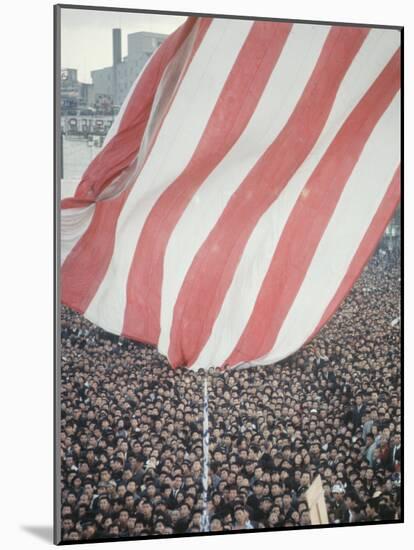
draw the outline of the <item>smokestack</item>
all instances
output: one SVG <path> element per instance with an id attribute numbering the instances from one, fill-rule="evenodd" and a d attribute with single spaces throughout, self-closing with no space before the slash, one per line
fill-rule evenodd
<path id="1" fill-rule="evenodd" d="M 121 63 L 122 58 L 121 41 L 121 29 L 117 28 L 113 28 L 115 29 L 112 29 L 113 35 L 113 66 L 117 65 L 117 64 Z"/>

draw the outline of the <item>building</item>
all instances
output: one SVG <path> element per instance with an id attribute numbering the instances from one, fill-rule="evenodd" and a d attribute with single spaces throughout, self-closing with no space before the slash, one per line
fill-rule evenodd
<path id="1" fill-rule="evenodd" d="M 77 73 L 77 69 L 69 68 L 63 68 L 61 72 L 61 110 L 62 114 L 75 114 L 80 110 L 85 109 L 93 103 L 92 84 L 83 83 L 78 81 Z"/>
<path id="2" fill-rule="evenodd" d="M 121 29 L 113 29 L 112 37 L 113 45 L 113 61 L 112 66 L 91 71 L 91 76 L 93 84 L 93 91 L 96 105 L 99 110 L 102 104 L 106 107 L 100 110 L 105 111 L 109 104 L 120 106 L 138 75 L 151 55 L 160 45 L 166 37 L 166 35 L 157 33 L 147 32 L 137 32 L 128 35 L 128 55 L 122 59 L 121 46 Z"/>

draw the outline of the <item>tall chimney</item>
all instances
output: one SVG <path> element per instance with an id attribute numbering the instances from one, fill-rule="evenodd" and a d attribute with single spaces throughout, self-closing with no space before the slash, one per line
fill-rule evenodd
<path id="1" fill-rule="evenodd" d="M 113 66 L 117 65 L 117 64 L 121 63 L 122 58 L 121 41 L 121 29 L 117 28 L 113 28 L 115 29 L 112 29 L 113 35 Z"/>

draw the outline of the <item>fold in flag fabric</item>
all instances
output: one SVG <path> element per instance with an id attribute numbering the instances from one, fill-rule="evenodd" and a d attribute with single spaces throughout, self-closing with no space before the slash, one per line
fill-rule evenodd
<path id="1" fill-rule="evenodd" d="M 101 150 L 85 171 L 73 195 L 61 203 L 61 301 L 107 331 L 156 345 L 174 367 L 205 368 L 216 366 L 227 368 L 242 364 L 267 365 L 287 357 L 312 338 L 336 310 L 369 260 L 400 199 L 400 31 L 391 29 L 191 17 L 159 47 L 139 75 L 112 126 Z"/>

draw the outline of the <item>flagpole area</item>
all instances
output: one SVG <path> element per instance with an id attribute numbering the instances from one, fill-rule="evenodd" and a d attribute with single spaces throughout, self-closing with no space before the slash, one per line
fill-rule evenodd
<path id="1" fill-rule="evenodd" d="M 209 465 L 209 431 L 208 408 L 208 370 L 204 376 L 203 399 L 203 472 L 202 476 L 203 496 L 203 511 L 201 523 L 201 529 L 203 533 L 209 531 L 208 497 L 208 487 Z"/>

